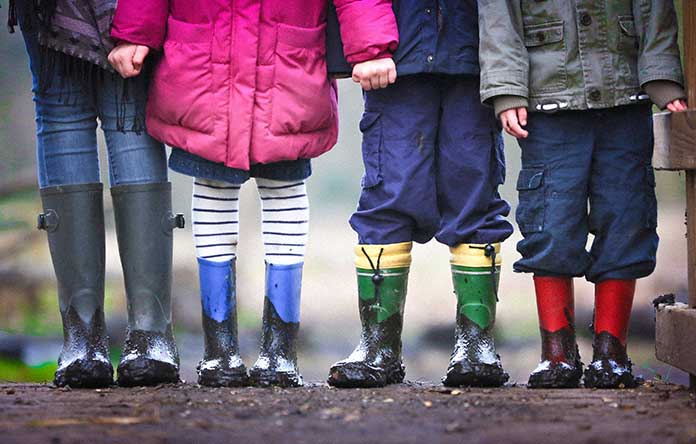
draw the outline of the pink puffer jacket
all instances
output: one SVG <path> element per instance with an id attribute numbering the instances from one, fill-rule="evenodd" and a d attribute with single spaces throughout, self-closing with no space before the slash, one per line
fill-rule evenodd
<path id="1" fill-rule="evenodd" d="M 325 40 L 328 0 L 119 0 L 112 30 L 115 39 L 164 50 L 154 72 L 147 112 L 147 128 L 151 135 L 168 144 L 230 167 L 248 170 L 252 164 L 317 157 L 333 147 L 338 134 L 336 84 L 327 78 Z M 398 32 L 390 0 L 335 0 L 347 58 L 353 64 L 390 55 L 398 45 Z"/>

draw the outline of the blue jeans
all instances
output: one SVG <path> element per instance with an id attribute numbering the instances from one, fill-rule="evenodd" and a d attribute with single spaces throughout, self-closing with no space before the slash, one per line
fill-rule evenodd
<path id="1" fill-rule="evenodd" d="M 651 106 L 635 105 L 602 110 L 570 111 L 549 115 L 538 113 L 530 114 L 527 128 L 530 137 L 520 140 L 522 151 L 522 169 L 518 180 L 519 204 L 517 211 L 517 222 L 524 238 L 517 246 L 523 258 L 514 265 L 515 271 L 533 273 L 543 276 L 585 276 L 591 283 L 611 279 L 637 279 L 651 274 L 655 266 L 658 241 L 654 170 L 651 166 L 653 143 Z M 589 233 L 595 235 L 590 251 L 585 250 Z"/>
<path id="2" fill-rule="evenodd" d="M 117 81 L 110 73 L 105 73 L 102 88 L 94 94 L 88 94 L 82 84 L 68 77 L 62 78 L 55 69 L 49 86 L 44 92 L 39 86 L 39 46 L 35 35 L 28 31 L 23 32 L 32 72 L 37 131 L 37 155 L 39 184 L 41 188 L 56 186 L 100 182 L 97 136 L 97 118 L 100 122 L 105 137 L 109 161 L 111 185 L 154 183 L 167 182 L 166 152 L 163 145 L 144 132 L 128 131 L 138 111 L 145 108 L 147 79 L 143 75 L 133 83 L 132 93 L 126 102 L 118 104 Z M 124 106 L 121 111 L 125 114 L 126 132 L 117 131 L 117 110 L 119 105 Z"/>
<path id="3" fill-rule="evenodd" d="M 450 76 L 424 74 L 400 77 L 396 83 L 384 89 L 365 93 L 365 112 L 360 125 L 363 136 L 363 156 L 365 172 L 358 209 L 350 221 L 362 244 L 388 244 L 413 241 L 424 243 L 435 237 L 441 243 L 452 247 L 466 242 L 481 244 L 502 242 L 512 234 L 513 227 L 506 219 L 511 207 L 498 194 L 498 186 L 504 182 L 505 168 L 501 134 L 492 109 L 480 103 L 478 78 L 473 76 Z"/>

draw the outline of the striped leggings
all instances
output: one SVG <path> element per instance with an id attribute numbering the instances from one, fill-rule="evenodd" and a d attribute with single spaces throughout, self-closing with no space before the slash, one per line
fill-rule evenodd
<path id="1" fill-rule="evenodd" d="M 266 262 L 275 265 L 285 265 L 301 263 L 304 259 L 309 223 L 309 203 L 304 181 L 288 182 L 255 178 L 262 205 L 262 228 Z M 241 186 L 218 181 L 196 178 L 194 182 L 193 194 L 192 217 L 197 256 L 206 260 L 224 262 L 236 257 L 239 234 L 239 195 Z"/>

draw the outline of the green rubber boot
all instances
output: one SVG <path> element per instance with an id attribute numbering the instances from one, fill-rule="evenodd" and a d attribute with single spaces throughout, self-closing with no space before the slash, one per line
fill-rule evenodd
<path id="1" fill-rule="evenodd" d="M 328 383 L 334 387 L 351 388 L 382 387 L 388 384 L 399 383 L 403 381 L 405 374 L 405 368 L 402 362 L 402 350 L 401 335 L 403 324 L 403 315 L 411 256 L 411 242 L 381 246 L 377 245 L 361 246 L 356 247 L 360 319 L 362 326 L 360 342 L 348 358 L 334 364 L 330 369 Z"/>
<path id="2" fill-rule="evenodd" d="M 455 333 L 455 345 L 443 383 L 447 386 L 499 387 L 506 383 L 510 376 L 503 370 L 500 358 L 496 351 L 493 336 L 500 271 L 500 245 L 476 245 L 464 244 L 452 249 L 452 271 L 454 287 L 458 302 L 457 307 L 457 321 Z"/>

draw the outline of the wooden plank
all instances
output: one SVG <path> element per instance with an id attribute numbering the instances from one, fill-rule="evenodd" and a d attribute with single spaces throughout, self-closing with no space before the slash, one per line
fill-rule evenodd
<path id="1" fill-rule="evenodd" d="M 687 264 L 689 296 L 688 303 L 691 308 L 696 308 L 696 171 L 689 169 L 686 173 L 686 203 L 687 241 Z"/>
<path id="2" fill-rule="evenodd" d="M 660 306 L 656 313 L 656 331 L 655 346 L 657 359 L 691 374 L 696 374 L 696 337 L 696 309 L 690 308 L 684 304 L 678 304 L 671 306 Z"/>
<path id="3" fill-rule="evenodd" d="M 696 107 L 696 2 L 692 0 L 683 0 L 683 26 L 682 33 L 684 52 L 684 62 L 686 83 L 688 102 L 691 107 Z"/>
<path id="4" fill-rule="evenodd" d="M 659 170 L 696 170 L 696 109 L 678 113 L 659 113 L 654 116 L 654 123 L 655 145 L 653 161 L 654 167 Z"/>

